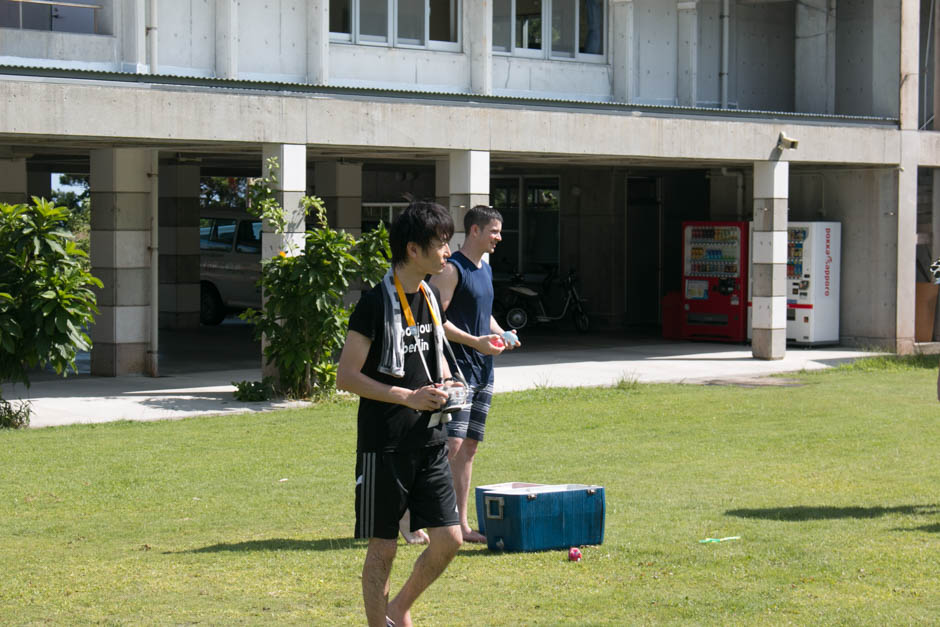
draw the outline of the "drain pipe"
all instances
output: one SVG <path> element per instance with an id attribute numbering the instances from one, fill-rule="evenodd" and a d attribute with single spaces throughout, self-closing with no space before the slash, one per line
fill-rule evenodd
<path id="1" fill-rule="evenodd" d="M 146 27 L 146 32 L 148 48 L 150 71 L 151 74 L 158 74 L 158 0 L 149 0 L 150 6 L 148 24 Z"/>
<path id="2" fill-rule="evenodd" d="M 149 249 L 150 257 L 150 336 L 149 348 L 147 352 L 147 372 L 152 377 L 158 377 L 159 317 L 159 179 L 159 151 L 153 148 L 151 156 L 151 163 L 149 175 L 151 184 L 150 197 L 150 218 L 151 240 Z"/>
<path id="3" fill-rule="evenodd" d="M 728 106 L 728 78 L 729 56 L 729 29 L 730 9 L 729 0 L 722 0 L 720 19 L 721 27 L 721 63 L 719 76 L 720 98 L 720 108 L 725 110 Z"/>

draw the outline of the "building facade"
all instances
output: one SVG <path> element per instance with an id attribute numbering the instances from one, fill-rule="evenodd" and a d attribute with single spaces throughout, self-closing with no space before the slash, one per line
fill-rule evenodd
<path id="1" fill-rule="evenodd" d="M 405 194 L 439 199 L 460 219 L 464 208 L 480 203 L 496 205 L 505 215 L 504 240 L 491 261 L 498 276 L 577 267 L 592 317 L 603 328 L 657 327 L 663 319 L 663 297 L 679 288 L 682 220 L 753 220 L 752 350 L 758 358 L 780 358 L 786 346 L 786 223 L 799 220 L 835 220 L 843 224 L 840 336 L 844 343 L 914 351 L 915 291 L 940 235 L 934 176 L 940 164 L 940 136 L 933 129 L 937 10 L 932 0 L 126 0 L 0 1 L 0 200 L 10 202 L 50 193 L 49 172 L 89 173 L 92 198 L 92 270 L 106 285 L 99 295 L 101 313 L 93 329 L 92 373 L 106 375 L 154 371 L 158 328 L 199 325 L 199 181 L 201 176 L 258 176 L 270 155 L 281 162 L 280 197 L 290 209 L 304 192 L 324 197 L 333 226 L 354 232 L 393 210 Z M 278 235 L 264 232 L 261 253 L 270 257 L 284 246 Z M 303 236 L 299 218 L 285 238 Z"/>

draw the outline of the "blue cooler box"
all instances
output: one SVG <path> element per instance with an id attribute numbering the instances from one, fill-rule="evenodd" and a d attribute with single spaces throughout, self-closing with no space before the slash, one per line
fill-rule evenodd
<path id="1" fill-rule="evenodd" d="M 565 485 L 540 485 L 489 490 L 483 493 L 483 517 L 489 550 L 524 551 L 535 551 L 566 548 L 583 545 L 597 545 L 603 542 L 606 506 L 604 487 L 592 485 L 569 484 Z"/>
<path id="2" fill-rule="evenodd" d="M 486 492 L 517 488 L 544 486 L 544 484 L 529 483 L 521 482 L 507 482 L 502 483 L 479 486 L 475 489 L 475 502 L 479 531 L 482 535 L 486 535 L 485 524 L 484 496 Z"/>

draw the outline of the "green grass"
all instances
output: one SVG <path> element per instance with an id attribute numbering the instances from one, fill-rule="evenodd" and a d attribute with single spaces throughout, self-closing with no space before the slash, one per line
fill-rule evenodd
<path id="1" fill-rule="evenodd" d="M 936 399 L 936 357 L 920 361 L 895 359 L 800 375 L 801 387 L 731 387 L 622 384 L 608 389 L 561 390 L 548 388 L 497 396 L 475 467 L 474 485 L 511 481 L 601 484 L 606 488 L 607 516 L 604 545 L 584 548 L 584 561 L 570 564 L 564 551 L 504 555 L 468 545 L 413 609 L 416 622 L 426 625 L 611 624 L 935 624 L 940 613 L 940 406 Z M 0 432 L 0 623 L 213 624 L 290 623 L 348 625 L 363 624 L 359 579 L 365 543 L 352 540 L 355 403 L 341 402 L 307 410 L 153 423 L 130 423 Z M 401 545 L 392 578 L 392 593 L 400 586 L 421 548 Z M 738 541 L 701 545 L 700 538 L 740 536 Z"/>

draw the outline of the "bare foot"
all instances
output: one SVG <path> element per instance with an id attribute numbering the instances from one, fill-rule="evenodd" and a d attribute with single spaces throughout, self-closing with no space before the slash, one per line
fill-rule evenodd
<path id="1" fill-rule="evenodd" d="M 387 618 L 394 622 L 395 627 L 413 627 L 413 625 L 410 614 L 410 610 L 406 611 L 403 615 L 398 614 L 397 609 L 393 606 L 393 602 L 390 602 L 387 607 Z"/>
<path id="2" fill-rule="evenodd" d="M 463 542 L 474 543 L 487 543 L 487 537 L 478 532 L 471 529 L 462 531 L 463 537 Z"/>
<path id="3" fill-rule="evenodd" d="M 400 526 L 400 532 L 408 544 L 421 545 L 425 545 L 430 543 L 430 538 L 424 530 L 418 530 L 412 533 L 409 529 L 401 525 Z"/>

